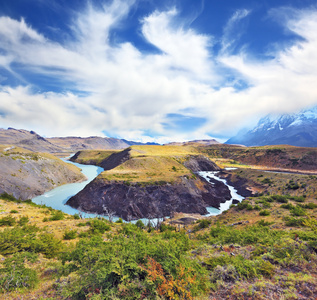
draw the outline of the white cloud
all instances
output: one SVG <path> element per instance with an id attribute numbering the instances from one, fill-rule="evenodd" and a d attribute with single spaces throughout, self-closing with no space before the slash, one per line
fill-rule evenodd
<path id="1" fill-rule="evenodd" d="M 141 20 L 141 31 L 145 40 L 158 48 L 162 52 L 154 54 L 143 53 L 128 41 L 120 44 L 110 44 L 109 34 L 123 22 L 134 2 L 120 1 L 113 1 L 111 5 L 98 10 L 91 6 L 74 18 L 72 25 L 74 40 L 60 43 L 48 39 L 22 20 L 18 21 L 5 17 L 0 17 L 0 46 L 4 51 L 0 59 L 0 65 L 10 71 L 12 63 L 20 63 L 26 70 L 42 75 L 46 75 L 64 84 L 65 93 L 50 92 L 46 93 L 35 92 L 31 85 L 24 87 L 2 87 L 0 91 L 0 127 L 16 127 L 35 130 L 44 135 L 51 136 L 82 135 L 102 135 L 104 131 L 129 139 L 166 141 L 208 138 L 208 133 L 221 134 L 230 134 L 252 119 L 268 113 L 285 113 L 294 111 L 310 105 L 317 104 L 317 91 L 315 86 L 317 81 L 317 11 L 297 12 L 296 17 L 284 23 L 289 29 L 304 38 L 286 48 L 276 51 L 274 59 L 263 61 L 250 59 L 247 53 L 230 55 L 229 37 L 234 33 L 234 24 L 247 16 L 250 12 L 246 10 L 237 11 L 230 20 L 224 32 L 223 51 L 217 56 L 211 52 L 213 37 L 200 34 L 192 29 L 188 29 L 179 22 L 176 8 L 163 12 L 156 11 Z M 172 112 L 206 119 L 206 124 L 190 132 L 181 133 L 176 130 L 166 128 L 161 124 L 167 121 L 166 116 Z M 219 83 L 226 80 L 228 70 L 248 83 L 249 87 L 243 90 L 238 90 L 227 85 L 219 88 Z M 148 136 L 148 132 L 155 132 L 156 138 Z M 69 92 L 76 89 L 79 93 Z"/>

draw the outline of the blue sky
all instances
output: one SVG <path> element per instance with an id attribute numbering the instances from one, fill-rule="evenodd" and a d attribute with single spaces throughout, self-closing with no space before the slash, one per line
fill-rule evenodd
<path id="1" fill-rule="evenodd" d="M 241 0 L 177 0 L 173 1 L 135 0 L 92 1 L 80 0 L 24 0 L 0 1 L 0 128 L 12 127 L 33 130 L 44 136 L 78 136 L 105 135 L 139 141 L 164 142 L 214 138 L 224 141 L 242 128 L 253 125 L 262 117 L 268 114 L 293 113 L 305 108 L 317 105 L 317 1 L 305 0 L 266 0 L 261 1 Z"/>

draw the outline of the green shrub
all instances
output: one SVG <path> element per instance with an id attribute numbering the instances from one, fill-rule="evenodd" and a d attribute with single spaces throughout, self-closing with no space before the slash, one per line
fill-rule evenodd
<path id="1" fill-rule="evenodd" d="M 275 271 L 275 267 L 270 263 L 261 259 L 257 259 L 253 260 L 249 259 L 245 259 L 242 255 L 235 256 L 231 256 L 226 253 L 220 256 L 213 257 L 206 262 L 207 266 L 213 271 L 217 270 L 217 266 L 228 267 L 229 266 L 233 266 L 235 271 L 238 276 L 247 279 L 257 278 L 260 274 L 266 277 L 272 277 Z"/>
<path id="2" fill-rule="evenodd" d="M 299 204 L 298 206 L 304 209 L 313 209 L 317 208 L 317 205 L 314 203 L 310 203 L 306 204 Z"/>
<path id="3" fill-rule="evenodd" d="M 211 223 L 211 220 L 206 219 L 202 219 L 197 221 L 198 223 L 197 227 L 199 228 L 197 229 L 201 229 L 208 228 Z"/>
<path id="4" fill-rule="evenodd" d="M 243 209 L 252 210 L 253 208 L 253 207 L 248 200 L 243 200 L 243 201 L 238 203 L 237 206 L 238 210 L 245 210 Z"/>
<path id="5" fill-rule="evenodd" d="M 6 216 L 0 219 L 0 226 L 14 226 L 16 223 L 16 219 L 14 218 L 10 215 L 9 215 L 7 216 Z"/>
<path id="6" fill-rule="evenodd" d="M 65 231 L 63 237 L 64 240 L 68 240 L 75 239 L 77 236 L 77 231 L 75 230 L 67 230 L 69 231 Z"/>
<path id="7" fill-rule="evenodd" d="M 135 224 L 138 228 L 143 229 L 145 229 L 145 227 L 144 223 L 140 220 L 138 220 Z"/>
<path id="8" fill-rule="evenodd" d="M 281 195 L 272 195 L 271 198 L 272 199 L 277 202 L 280 203 L 288 203 L 288 200 L 289 196 Z"/>
<path id="9" fill-rule="evenodd" d="M 80 232 L 78 235 L 79 238 L 84 238 L 89 236 L 89 233 L 87 232 Z"/>
<path id="10" fill-rule="evenodd" d="M 18 222 L 19 225 L 21 226 L 25 226 L 29 221 L 29 220 L 28 216 L 24 216 L 20 217 L 20 218 Z"/>
<path id="11" fill-rule="evenodd" d="M 123 222 L 122 218 L 120 218 L 114 223 L 121 223 L 119 224 L 123 223 Z"/>
<path id="12" fill-rule="evenodd" d="M 305 218 L 299 218 L 289 217 L 285 217 L 284 219 L 286 227 L 287 226 L 293 226 L 297 227 L 304 226 L 305 222 Z"/>
<path id="13" fill-rule="evenodd" d="M 269 216 L 270 215 L 270 211 L 266 210 L 261 210 L 263 211 L 260 211 L 259 215 L 262 216 Z"/>
<path id="14" fill-rule="evenodd" d="M 159 228 L 161 232 L 164 232 L 169 230 L 170 231 L 175 231 L 176 229 L 174 226 L 168 225 L 164 223 L 161 223 L 160 228 Z"/>
<path id="15" fill-rule="evenodd" d="M 112 228 L 111 227 L 108 223 L 107 225 L 107 221 L 103 219 L 94 219 L 89 222 L 91 224 L 89 224 L 91 228 L 90 229 L 90 233 L 95 234 L 102 234 L 106 231 L 108 231 Z"/>
<path id="16" fill-rule="evenodd" d="M 273 222 L 269 222 L 262 219 L 263 220 L 261 220 L 256 223 L 260 226 L 269 226 L 275 223 Z"/>
<path id="17" fill-rule="evenodd" d="M 11 258 L 6 258 L 3 264 L 4 267 L 0 269 L 0 292 L 3 293 L 9 292 L 17 289 L 24 288 L 34 288 L 38 282 L 38 278 L 37 273 L 35 270 L 25 267 L 25 261 L 34 262 L 37 260 L 37 255 L 26 252 L 16 253 Z"/>
<path id="18" fill-rule="evenodd" d="M 76 219 L 80 219 L 80 215 L 76 213 L 76 214 L 73 215 L 73 219 L 78 220 Z"/>
<path id="19" fill-rule="evenodd" d="M 294 216 L 305 216 L 306 214 L 306 213 L 303 208 L 299 207 L 300 206 L 296 206 L 291 209 L 291 214 Z"/>
<path id="20" fill-rule="evenodd" d="M 20 202 L 22 201 L 17 199 L 12 195 L 9 194 L 5 192 L 1 194 L 0 197 L 2 199 L 14 202 Z"/>
<path id="21" fill-rule="evenodd" d="M 31 246 L 31 249 L 35 252 L 39 253 L 43 253 L 47 258 L 51 258 L 55 257 L 59 254 L 62 249 L 62 245 L 61 241 L 54 236 L 54 234 L 48 233 L 43 233 L 38 236 L 38 238 L 34 240 Z"/>
<path id="22" fill-rule="evenodd" d="M 288 204 L 283 204 L 279 207 L 290 210 L 294 208 L 294 206 L 290 203 L 286 203 Z"/>
<path id="23" fill-rule="evenodd" d="M 111 242 L 104 242 L 101 236 L 93 236 L 88 239 L 81 239 L 77 244 L 75 249 L 62 255 L 63 269 L 63 275 L 66 276 L 72 273 L 76 274 L 73 280 L 63 285 L 64 296 L 73 299 L 87 299 L 90 291 L 99 290 L 101 299 L 112 299 L 114 295 L 119 299 L 143 299 L 145 294 L 147 299 L 168 298 L 158 292 L 165 292 L 160 289 L 160 284 L 167 279 L 175 286 L 174 299 L 185 299 L 196 298 L 210 291 L 210 285 L 207 272 L 202 265 L 187 257 L 187 252 L 190 248 L 191 242 L 185 234 L 168 231 L 161 234 L 151 235 L 139 229 L 135 224 L 122 224 L 122 231 L 112 236 Z M 182 282 L 184 282 L 186 294 L 192 297 L 185 297 L 182 291 L 176 287 Z"/>
<path id="24" fill-rule="evenodd" d="M 292 180 L 291 180 L 286 184 L 286 188 L 289 189 L 295 190 L 299 188 L 300 187 L 297 182 L 295 182 Z"/>
<path id="25" fill-rule="evenodd" d="M 273 183 L 273 181 L 272 180 L 268 178 L 264 178 L 261 182 L 264 184 L 269 184 L 269 185 Z"/>
<path id="26" fill-rule="evenodd" d="M 18 211 L 16 210 L 11 210 L 10 213 L 18 213 Z"/>
<path id="27" fill-rule="evenodd" d="M 54 211 L 52 215 L 49 220 L 54 221 L 59 220 L 63 220 L 65 217 L 64 213 L 61 211 Z"/>

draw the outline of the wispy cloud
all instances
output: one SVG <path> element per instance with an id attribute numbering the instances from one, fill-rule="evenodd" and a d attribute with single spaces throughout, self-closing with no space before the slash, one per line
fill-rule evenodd
<path id="1" fill-rule="evenodd" d="M 16 64 L 30 73 L 44 76 L 64 83 L 64 92 L 38 92 L 32 84 L 18 87 L 2 86 L 0 90 L 0 123 L 2 127 L 13 126 L 35 130 L 48 136 L 75 135 L 102 135 L 104 131 L 129 139 L 160 141 L 205 138 L 210 134 L 227 134 L 237 129 L 255 116 L 270 113 L 289 112 L 317 103 L 317 91 L 315 87 L 317 80 L 317 11 L 298 11 L 284 24 L 303 39 L 277 51 L 273 59 L 265 61 L 251 59 L 246 52 L 233 55 L 229 50 L 232 45 L 230 38 L 234 32 L 235 25 L 251 13 L 247 10 L 237 11 L 227 23 L 222 41 L 222 50 L 218 55 L 211 52 L 213 37 L 205 35 L 185 26 L 179 21 L 177 8 L 166 11 L 156 11 L 140 20 L 140 30 L 145 41 L 158 49 L 157 53 L 143 53 L 129 41 L 113 44 L 109 36 L 124 22 L 135 1 L 113 1 L 110 5 L 96 8 L 91 5 L 74 17 L 71 26 L 73 38 L 59 42 L 50 40 L 22 19 L 17 21 L 7 17 L 0 17 L 0 65 L 8 70 L 13 70 Z M 240 90 L 227 84 L 218 86 L 228 78 L 228 71 L 242 77 L 250 87 Z M 177 126 L 164 126 L 174 121 L 175 114 L 183 121 L 187 117 L 196 124 L 191 131 L 177 131 Z M 155 138 L 148 136 L 148 131 L 156 134 Z"/>
<path id="2" fill-rule="evenodd" d="M 222 54 L 232 51 L 235 45 L 243 33 L 241 26 L 239 26 L 239 23 L 248 16 L 251 12 L 250 10 L 244 9 L 240 9 L 242 10 L 237 10 L 228 21 L 225 27 L 224 27 L 222 40 L 221 42 L 222 46 L 221 50 Z"/>

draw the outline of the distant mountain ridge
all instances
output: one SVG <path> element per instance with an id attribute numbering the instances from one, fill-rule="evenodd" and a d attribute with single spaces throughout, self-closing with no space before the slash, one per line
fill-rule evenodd
<path id="1" fill-rule="evenodd" d="M 213 139 L 210 139 L 206 140 L 195 140 L 184 142 L 172 142 L 165 145 L 173 145 L 175 146 L 180 145 L 178 146 L 185 145 L 189 145 L 200 144 L 206 146 L 220 144 L 217 140 Z"/>
<path id="2" fill-rule="evenodd" d="M 31 151 L 40 152 L 56 153 L 67 152 L 76 152 L 80 150 L 91 150 L 98 149 L 105 150 L 112 149 L 116 150 L 124 149 L 132 145 L 154 145 L 154 143 L 141 143 L 114 138 L 91 136 L 93 137 L 64 137 L 44 138 L 33 131 L 29 131 L 22 129 L 16 129 L 12 128 L 4 129 L 0 128 L 0 144 L 18 146 Z"/>
<path id="3" fill-rule="evenodd" d="M 269 116 L 271 115 L 265 117 L 260 120 L 255 128 L 246 132 L 241 132 L 227 141 L 226 144 L 238 144 L 248 146 L 257 146 L 272 145 L 285 144 L 303 147 L 317 147 L 317 107 L 302 111 L 296 114 L 286 114 L 275 117 Z"/>

